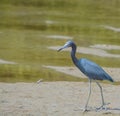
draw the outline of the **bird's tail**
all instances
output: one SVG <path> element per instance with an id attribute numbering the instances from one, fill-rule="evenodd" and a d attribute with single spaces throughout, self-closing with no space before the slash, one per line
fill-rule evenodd
<path id="1" fill-rule="evenodd" d="M 112 78 L 108 79 L 112 82 L 114 82 L 114 80 Z"/>
<path id="2" fill-rule="evenodd" d="M 110 77 L 107 73 L 105 76 L 107 81 L 108 80 L 112 82 L 114 82 L 114 81 L 111 76 Z"/>

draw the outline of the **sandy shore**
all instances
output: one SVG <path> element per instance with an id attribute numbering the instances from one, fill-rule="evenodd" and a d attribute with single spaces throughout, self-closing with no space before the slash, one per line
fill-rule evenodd
<path id="1" fill-rule="evenodd" d="M 88 96 L 88 83 L 82 82 L 42 82 L 38 84 L 34 83 L 16 83 L 12 84 L 8 83 L 0 83 L 0 116 L 78 116 L 82 115 L 89 116 L 104 115 L 111 116 L 116 115 L 120 116 L 120 85 L 105 84 L 101 83 L 103 87 L 104 96 L 106 104 L 107 103 L 111 103 L 106 107 L 110 108 L 109 110 L 105 111 L 106 110 L 96 112 L 94 110 L 89 112 L 83 113 L 82 107 L 83 109 L 85 104 Z M 93 83 L 92 86 L 93 91 L 92 94 L 90 101 L 89 106 L 95 107 L 99 107 L 101 104 L 100 92 L 98 87 L 97 87 L 95 83 Z"/>
<path id="2" fill-rule="evenodd" d="M 103 57 L 118 58 L 120 58 L 120 54 L 113 54 L 108 52 L 107 50 L 116 50 L 114 49 L 119 50 L 120 48 L 119 46 L 106 45 L 104 44 L 102 45 L 95 45 L 87 47 L 79 47 L 78 45 L 77 49 L 77 53 L 87 54 Z M 60 48 L 62 47 L 60 46 L 50 46 L 52 47 L 48 47 L 48 49 L 55 50 L 56 51 Z M 70 49 L 64 49 L 64 51 L 70 51 Z"/>
<path id="3" fill-rule="evenodd" d="M 74 66 L 75 67 L 67 67 L 63 66 L 65 67 L 59 66 L 44 66 L 46 65 L 42 66 L 45 68 L 49 68 L 59 72 L 74 76 L 80 78 L 87 78 L 81 71 L 80 72 L 78 68 Z M 109 68 L 103 67 L 104 70 L 112 77 L 115 82 L 120 81 L 120 68 Z"/>

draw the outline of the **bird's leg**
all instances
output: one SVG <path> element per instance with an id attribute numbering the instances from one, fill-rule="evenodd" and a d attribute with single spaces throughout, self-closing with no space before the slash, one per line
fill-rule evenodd
<path id="1" fill-rule="evenodd" d="M 103 93 L 101 85 L 97 82 L 96 82 L 100 89 L 102 101 L 102 105 L 98 108 L 96 109 L 98 110 L 105 109 L 106 111 L 106 109 L 105 105 L 109 105 L 107 104 L 105 104 L 104 100 Z"/>
<path id="2" fill-rule="evenodd" d="M 85 107 L 84 111 L 88 111 L 88 109 L 87 108 L 90 97 L 91 93 L 91 78 L 89 81 L 89 93 L 87 101 Z"/>
<path id="3" fill-rule="evenodd" d="M 102 101 L 102 106 L 105 105 L 103 94 L 102 88 L 100 84 L 97 82 L 96 82 L 100 89 Z"/>

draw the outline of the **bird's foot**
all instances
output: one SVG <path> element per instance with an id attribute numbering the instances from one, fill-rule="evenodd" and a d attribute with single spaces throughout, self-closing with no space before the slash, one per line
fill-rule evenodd
<path id="1" fill-rule="evenodd" d="M 108 110 L 107 105 L 111 104 L 109 103 L 105 104 L 104 104 L 98 108 L 96 108 L 96 111 L 107 110 L 107 108 Z"/>
<path id="2" fill-rule="evenodd" d="M 83 112 L 88 112 L 93 110 L 93 108 L 91 107 L 85 107 L 83 110 Z"/>
<path id="3" fill-rule="evenodd" d="M 86 107 L 81 109 L 84 113 L 87 112 L 94 111 L 98 112 L 103 110 L 107 111 L 105 110 L 109 110 L 110 109 L 106 106 L 110 104 L 111 103 L 105 103 L 107 104 L 104 103 L 103 105 L 97 108 L 93 107 L 89 107 L 89 106 Z"/>
<path id="4" fill-rule="evenodd" d="M 83 112 L 86 112 L 91 111 L 85 108 L 84 110 L 83 108 Z"/>

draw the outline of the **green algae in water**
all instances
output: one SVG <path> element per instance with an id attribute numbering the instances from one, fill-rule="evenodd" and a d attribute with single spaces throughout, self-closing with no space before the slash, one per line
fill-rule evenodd
<path id="1" fill-rule="evenodd" d="M 33 0 L 26 1 L 20 0 L 14 1 L 16 0 L 7 1 L 9 0 L 0 0 L 0 19 L 1 17 L 0 26 L 0 59 L 17 63 L 16 65 L 10 64 L 0 64 L 0 81 L 7 82 L 17 82 L 21 81 L 28 82 L 35 82 L 41 78 L 45 81 L 85 81 L 80 79 L 76 79 L 75 77 L 56 72 L 53 70 L 43 68 L 42 65 L 70 66 L 73 66 L 70 56 L 68 52 L 57 53 L 57 51 L 53 51 L 48 49 L 49 46 L 63 45 L 67 40 L 60 39 L 46 38 L 51 35 L 71 36 L 78 46 L 83 46 L 83 47 L 92 45 L 97 44 L 103 44 L 120 45 L 120 33 L 114 32 L 112 30 L 106 29 L 102 26 L 106 25 L 111 26 L 118 28 L 120 27 L 120 22 L 119 24 L 120 17 L 119 8 L 119 2 L 113 0 L 109 1 L 108 0 L 104 1 L 86 0 L 86 2 L 82 0 L 73 0 L 67 1 L 63 0 L 59 1 L 55 0 L 46 0 L 42 1 L 38 0 L 33 1 Z M 106 67 L 120 67 L 120 58 L 110 58 L 104 57 L 106 58 L 91 55 L 77 54 L 77 58 L 84 57 L 91 59 L 100 65 Z M 119 50 L 112 50 L 108 52 L 115 54 L 119 54 Z"/>

